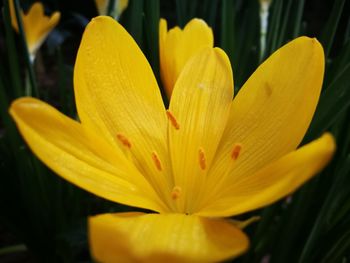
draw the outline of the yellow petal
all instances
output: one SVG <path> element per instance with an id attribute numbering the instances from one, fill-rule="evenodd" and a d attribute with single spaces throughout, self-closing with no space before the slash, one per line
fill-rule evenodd
<path id="1" fill-rule="evenodd" d="M 42 4 L 36 1 L 29 10 L 28 14 L 24 15 L 23 19 L 23 23 L 26 36 L 27 43 L 30 54 L 34 54 L 44 41 L 48 35 L 58 23 L 60 19 L 60 12 L 55 12 L 49 17 L 44 15 L 44 8 Z"/>
<path id="2" fill-rule="evenodd" d="M 166 113 L 158 86 L 150 66 L 137 44 L 121 25 L 112 18 L 102 16 L 93 19 L 86 27 L 77 56 L 74 72 L 74 84 L 77 108 L 81 122 L 102 136 L 112 144 L 122 148 L 130 157 L 159 194 L 163 196 L 164 200 L 170 199 L 169 177 L 170 171 L 167 142 L 167 120 Z"/>
<path id="3" fill-rule="evenodd" d="M 241 254 L 248 248 L 249 242 L 247 236 L 231 223 L 227 221 L 219 219 L 208 219 L 195 216 L 189 216 L 182 214 L 153 214 L 131 213 L 122 213 L 118 214 L 105 214 L 92 217 L 89 218 L 89 237 L 91 252 L 94 258 L 99 262 L 215 262 L 230 258 L 235 257 Z"/>
<path id="4" fill-rule="evenodd" d="M 44 5 L 40 2 L 35 2 L 30 8 L 26 15 L 21 10 L 23 25 L 29 52 L 31 56 L 34 56 L 36 52 L 44 41 L 48 35 L 58 23 L 60 18 L 60 12 L 55 12 L 49 17 L 44 14 Z M 16 18 L 13 0 L 10 0 L 10 7 L 12 23 L 13 27 L 18 31 L 18 26 Z"/>
<path id="5" fill-rule="evenodd" d="M 210 186 L 212 196 L 208 196 L 208 200 L 213 199 L 215 195 L 221 192 L 220 187 L 226 184 L 225 177 L 240 178 L 253 173 L 267 164 L 296 149 L 308 128 L 318 101 L 322 85 L 324 70 L 324 55 L 323 48 L 317 40 L 305 37 L 300 37 L 283 46 L 267 59 L 253 74 L 244 85 L 235 98 L 232 104 L 230 117 L 209 176 L 209 185 L 216 185 L 215 190 Z M 237 143 L 242 148 L 238 158 L 232 160 L 232 152 Z"/>
<path id="6" fill-rule="evenodd" d="M 228 182 L 225 188 L 223 188 L 220 197 L 216 200 L 214 200 L 198 214 L 205 216 L 227 216 L 240 214 L 249 211 L 268 205 L 277 200 L 290 194 L 325 167 L 328 163 L 333 155 L 336 147 L 334 139 L 331 134 L 325 134 L 320 138 L 304 146 L 297 150 L 290 153 L 261 169 L 256 173 Z"/>
<path id="7" fill-rule="evenodd" d="M 171 94 L 177 78 L 179 74 L 176 74 L 177 68 L 175 51 L 177 46 L 181 41 L 182 30 L 178 27 L 175 27 L 168 31 L 167 28 L 167 23 L 165 19 L 160 19 L 159 36 L 159 47 L 160 69 L 160 73 L 163 86 L 169 98 L 171 97 Z"/>
<path id="8" fill-rule="evenodd" d="M 208 47 L 213 47 L 213 34 L 211 28 L 206 24 L 204 20 L 194 18 L 187 24 L 183 30 L 176 27 L 167 32 L 167 22 L 163 19 L 160 20 L 159 29 L 159 42 L 160 56 L 161 76 L 163 84 L 169 97 L 170 97 L 177 78 L 188 60 L 194 55 L 201 50 Z"/>
<path id="9" fill-rule="evenodd" d="M 217 48 L 208 48 L 203 50 L 193 57 L 186 65 L 179 77 L 175 85 L 174 91 L 170 102 L 169 115 L 169 144 L 173 166 L 174 182 L 174 186 L 179 188 L 183 194 L 179 198 L 175 197 L 179 207 L 178 211 L 190 213 L 194 212 L 201 191 L 200 190 L 205 183 L 206 173 L 210 165 L 227 122 L 233 94 L 233 77 L 229 59 L 223 51 Z"/>
<path id="10" fill-rule="evenodd" d="M 22 135 L 32 150 L 38 157 L 42 161 L 54 171 L 61 176 L 72 183 L 92 193 L 109 200 L 129 205 L 160 211 L 164 211 L 163 205 L 141 174 L 131 164 L 124 156 L 120 150 L 111 148 L 107 143 L 80 124 L 65 116 L 47 104 L 39 100 L 32 98 L 22 98 L 13 102 L 10 108 L 10 113 L 14 119 Z"/>

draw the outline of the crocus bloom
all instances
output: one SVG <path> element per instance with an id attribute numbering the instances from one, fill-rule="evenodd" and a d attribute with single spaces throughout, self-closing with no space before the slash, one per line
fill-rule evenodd
<path id="1" fill-rule="evenodd" d="M 189 60 L 176 82 L 168 110 L 165 109 L 157 83 L 150 66 L 135 42 L 120 24 L 108 17 L 97 17 L 90 22 L 86 29 L 78 52 L 74 73 L 75 96 L 80 122 L 70 119 L 42 101 L 29 97 L 18 99 L 11 104 L 10 112 L 24 138 L 36 155 L 55 172 L 72 183 L 106 199 L 127 205 L 156 211 L 152 213 L 122 213 L 97 215 L 89 218 L 89 236 L 92 255 L 100 262 L 131 261 L 150 262 L 165 261 L 195 262 L 218 261 L 240 255 L 249 247 L 248 237 L 232 222 L 224 218 L 260 208 L 290 194 L 327 164 L 336 148 L 333 138 L 330 133 L 296 150 L 307 129 L 319 98 L 324 70 L 324 56 L 322 47 L 316 39 L 301 37 L 289 43 L 277 51 L 254 72 L 233 101 L 233 78 L 230 63 L 225 53 L 220 48 L 206 48 Z"/>
<path id="2" fill-rule="evenodd" d="M 30 8 L 25 15 L 21 9 L 21 16 L 22 20 L 27 44 L 29 53 L 33 62 L 36 52 L 40 47 L 48 35 L 58 23 L 60 18 L 60 12 L 56 11 L 50 17 L 45 15 L 44 10 L 43 4 L 39 2 L 35 2 Z M 19 32 L 19 29 L 17 21 L 16 16 L 14 5 L 14 0 L 10 0 L 10 7 L 11 19 L 12 25 L 17 32 Z"/>
<path id="3" fill-rule="evenodd" d="M 205 21 L 194 17 L 182 30 L 178 27 L 174 27 L 168 31 L 167 27 L 167 23 L 165 19 L 161 19 L 159 25 L 159 46 L 161 79 L 167 93 L 168 97 L 170 97 L 176 81 L 187 61 L 194 55 L 200 51 L 208 47 L 213 47 L 213 33 L 211 28 L 207 25 Z"/>
<path id="4" fill-rule="evenodd" d="M 113 12 L 112 11 L 114 17 L 118 18 L 128 5 L 128 0 L 116 0 L 115 3 L 117 4 L 115 4 Z M 95 5 L 96 3 L 97 10 L 100 15 L 107 15 L 109 5 L 110 1 L 108 0 L 95 0 Z"/>

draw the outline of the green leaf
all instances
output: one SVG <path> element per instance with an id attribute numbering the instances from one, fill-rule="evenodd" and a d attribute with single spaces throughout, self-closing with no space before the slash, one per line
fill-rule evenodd
<path id="1" fill-rule="evenodd" d="M 19 97 L 23 95 L 19 63 L 18 56 L 14 39 L 14 31 L 12 27 L 10 15 L 9 5 L 9 1 L 4 1 L 3 18 L 5 29 L 5 39 L 7 55 L 9 66 L 9 73 L 11 81 L 11 95 L 15 98 Z"/>
<path id="2" fill-rule="evenodd" d="M 140 47 L 142 50 L 143 48 L 143 21 L 144 11 L 143 13 L 144 7 L 144 0 L 130 0 L 129 3 L 128 8 L 126 9 L 121 21 L 127 30 L 133 37 Z"/>
<path id="3" fill-rule="evenodd" d="M 319 39 L 323 46 L 325 51 L 326 57 L 328 57 L 334 41 L 336 31 L 338 27 L 339 21 L 344 7 L 345 1 L 346 0 L 335 0 L 333 6 L 330 16 L 324 29 Z"/>
<path id="4" fill-rule="evenodd" d="M 160 6 L 159 4 L 159 0 L 147 0 L 144 5 L 145 14 L 144 19 L 144 29 L 146 44 L 146 52 L 148 60 L 149 61 L 158 80 L 159 80 L 159 32 L 158 34 L 159 28 L 160 13 L 159 10 Z"/>
<path id="5" fill-rule="evenodd" d="M 109 0 L 108 2 L 107 11 L 107 15 L 113 17 L 114 17 L 115 13 L 114 13 L 116 2 L 116 0 Z"/>
<path id="6" fill-rule="evenodd" d="M 311 232 L 305 245 L 300 258 L 300 262 L 310 262 L 312 256 L 314 251 L 317 250 L 319 241 L 322 235 L 325 235 L 325 232 L 331 228 L 327 226 L 330 222 L 328 217 L 333 217 L 335 214 L 335 210 L 339 204 L 339 200 L 337 200 L 339 196 L 339 192 L 343 187 L 344 183 L 344 179 L 349 175 L 350 169 L 350 157 L 340 164 L 343 166 L 336 172 L 334 172 L 334 182 L 332 186 L 327 195 L 327 197 L 322 207 L 319 212 L 316 220 L 313 225 Z"/>
<path id="7" fill-rule="evenodd" d="M 221 24 L 220 41 L 220 45 L 227 54 L 231 61 L 233 60 L 234 52 L 235 30 L 235 17 L 234 2 L 230 0 L 224 0 L 222 1 L 221 10 Z"/>
<path id="8" fill-rule="evenodd" d="M 176 12 L 178 26 L 179 25 L 182 29 L 185 25 L 187 20 L 186 5 L 187 1 L 183 0 L 176 0 Z"/>
<path id="9" fill-rule="evenodd" d="M 258 51 L 260 37 L 259 32 L 259 5 L 258 1 L 250 1 L 246 3 L 239 8 L 236 7 L 234 11 L 236 10 L 235 15 L 236 13 L 235 21 L 238 21 L 235 26 L 235 41 L 234 46 L 233 57 L 231 62 L 233 66 L 235 79 L 235 92 L 238 92 L 239 89 L 257 67 L 259 62 L 259 49 Z"/>
<path id="10" fill-rule="evenodd" d="M 273 53 L 279 46 L 278 39 L 279 38 L 281 22 L 283 9 L 283 1 L 281 0 L 276 0 L 271 3 L 273 3 L 271 7 L 271 15 L 268 34 L 267 37 L 267 50 L 269 50 L 269 54 Z"/>
<path id="11" fill-rule="evenodd" d="M 328 252 L 322 259 L 321 263 L 336 262 L 347 262 L 345 261 L 344 261 L 346 253 L 348 253 L 348 252 L 350 248 L 350 230 L 349 228 L 345 228 L 340 236 L 335 239 L 336 242 L 334 242 Z"/>
<path id="12" fill-rule="evenodd" d="M 282 20 L 282 22 L 278 38 L 277 39 L 277 45 L 278 47 L 282 45 L 285 41 L 287 34 L 287 27 L 288 23 L 290 20 L 290 15 L 292 4 L 292 0 L 287 0 L 287 3 L 285 9 L 284 7 L 284 12 Z"/>
<path id="13" fill-rule="evenodd" d="M 327 130 L 341 115 L 350 105 L 350 63 L 343 69 L 342 69 L 329 86 L 321 95 L 320 100 L 317 107 L 315 115 L 309 130 L 306 137 L 305 141 L 309 141 L 310 139 L 318 136 Z"/>
<path id="14" fill-rule="evenodd" d="M 302 20 L 303 13 L 305 2 L 305 0 L 299 0 L 298 2 L 297 0 L 296 14 L 293 27 L 293 32 L 292 37 L 293 39 L 299 36 L 300 36 Z"/>

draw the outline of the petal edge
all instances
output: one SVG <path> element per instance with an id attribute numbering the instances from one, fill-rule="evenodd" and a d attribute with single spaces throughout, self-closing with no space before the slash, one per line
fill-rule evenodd
<path id="1" fill-rule="evenodd" d="M 249 241 L 246 235 L 233 224 L 227 221 L 219 219 L 209 219 L 181 214 L 153 214 L 131 213 L 121 213 L 119 214 L 104 214 L 95 216 L 89 218 L 89 238 L 92 255 L 101 262 L 113 262 L 117 259 L 122 262 L 165 262 L 207 262 L 214 262 L 238 256 L 244 252 L 248 247 Z"/>

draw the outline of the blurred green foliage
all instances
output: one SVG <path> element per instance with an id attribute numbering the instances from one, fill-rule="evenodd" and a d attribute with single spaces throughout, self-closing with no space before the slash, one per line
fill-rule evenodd
<path id="1" fill-rule="evenodd" d="M 306 0 L 273 0 L 268 15 L 268 25 L 265 50 L 261 48 L 260 17 L 261 8 L 258 0 L 162 0 L 131 0 L 120 21 L 133 36 L 143 50 L 159 81 L 158 22 L 160 17 L 166 18 L 171 26 L 178 25 L 183 26 L 193 17 L 203 18 L 214 30 L 216 46 L 222 47 L 229 55 L 235 75 L 235 91 L 239 89 L 261 61 L 286 42 L 300 35 L 306 35 L 318 38 L 324 46 L 327 62 L 322 95 L 312 123 L 303 143 L 309 142 L 328 129 L 336 136 L 338 151 L 331 165 L 292 196 L 267 208 L 242 216 L 261 215 L 262 220 L 246 228 L 252 241 L 250 250 L 236 262 L 348 262 L 350 258 L 350 49 L 350 2 L 345 0 L 326 1 Z M 43 1 L 49 13 L 57 9 L 63 14 L 59 26 L 53 31 L 40 51 L 34 64 L 30 64 L 23 43 L 23 35 L 17 35 L 11 27 L 7 0 L 3 0 L 0 27 L 0 209 L 0 260 L 5 259 L 15 263 L 14 251 L 28 250 L 27 256 L 34 262 L 90 262 L 86 232 L 86 215 L 111 211 L 127 211 L 127 208 L 97 198 L 73 186 L 56 176 L 34 157 L 23 142 L 7 112 L 11 100 L 29 93 L 26 87 L 31 89 L 31 94 L 47 101 L 69 116 L 76 117 L 72 83 L 73 66 L 81 35 L 86 24 L 97 12 L 93 0 L 68 1 L 50 0 Z M 32 1 L 15 1 L 26 11 Z"/>

